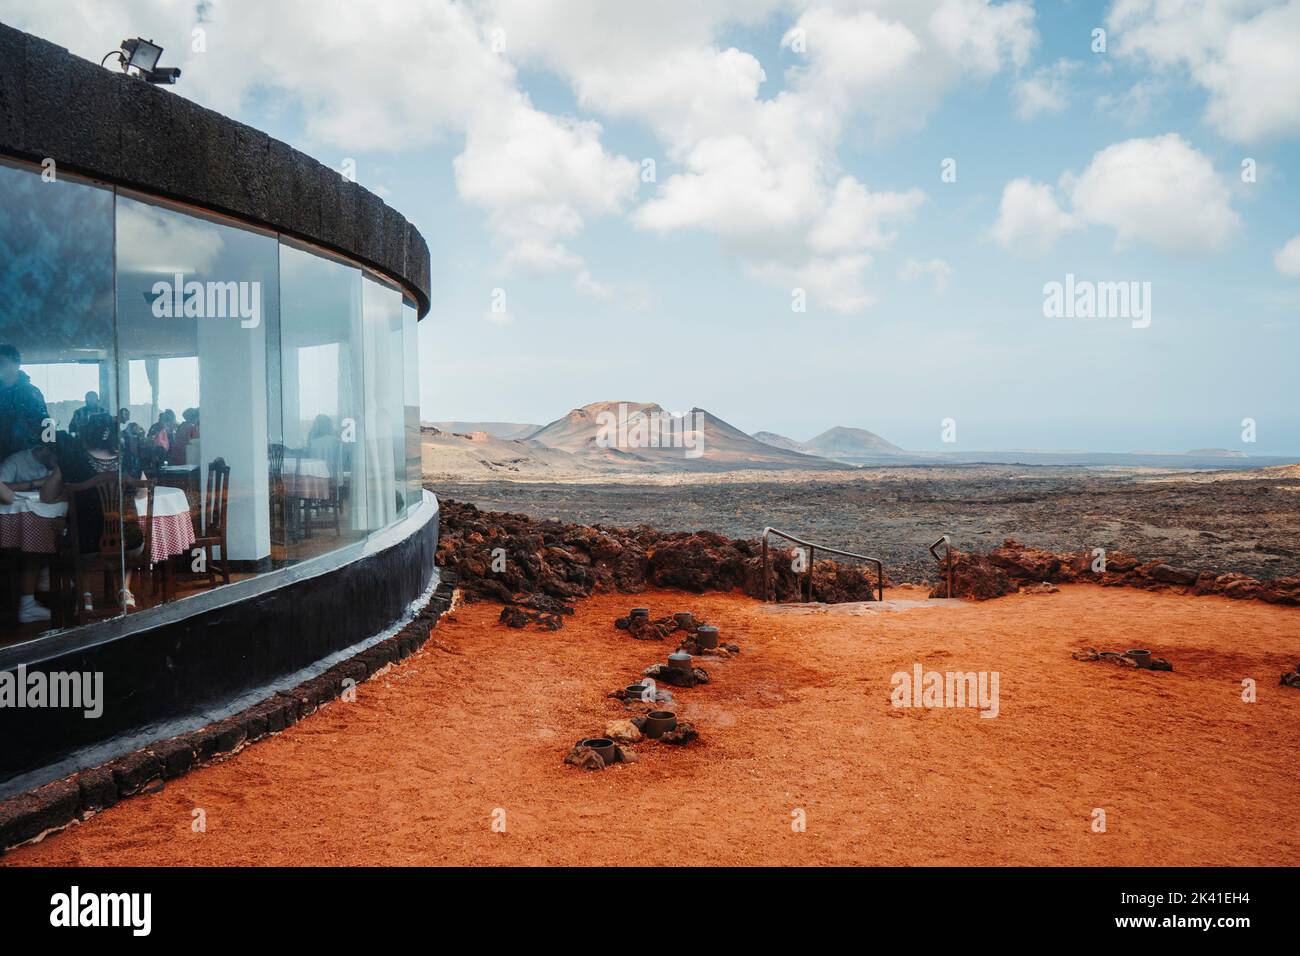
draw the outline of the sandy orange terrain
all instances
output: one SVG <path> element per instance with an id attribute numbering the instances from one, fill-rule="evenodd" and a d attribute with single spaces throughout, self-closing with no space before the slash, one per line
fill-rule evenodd
<path id="1" fill-rule="evenodd" d="M 424 651 L 360 688 L 356 704 L 338 702 L 273 738 L 3 858 L 4 864 L 1293 864 L 1300 858 L 1299 691 L 1278 686 L 1278 675 L 1300 660 L 1300 611 L 1255 603 L 1078 585 L 1050 595 L 1017 595 L 981 604 L 781 610 L 735 596 L 653 592 L 592 597 L 559 632 L 514 631 L 496 624 L 497 605 L 464 606 L 439 627 Z M 744 649 L 738 658 L 708 666 L 714 683 L 678 693 L 678 712 L 696 722 L 702 737 L 688 748 L 640 745 L 641 762 L 588 773 L 560 763 L 571 742 L 626 711 L 606 695 L 672 648 L 633 640 L 610 623 L 635 602 L 660 613 L 692 609 Z M 929 669 L 1000 672 L 1000 716 L 984 720 L 972 709 L 893 709 L 890 676 L 917 663 Z M 1070 651 L 1090 645 L 1106 650 L 1145 646 L 1174 662 L 1173 674 L 1071 660 Z M 1242 678 L 1258 681 L 1258 703 L 1242 702 Z M 1090 831 L 1093 808 L 1106 810 L 1107 833 Z M 192 809 L 206 811 L 207 833 L 191 832 Z M 491 832 L 495 808 L 505 810 L 506 833 Z M 791 831 L 796 808 L 806 813 L 806 832 Z"/>

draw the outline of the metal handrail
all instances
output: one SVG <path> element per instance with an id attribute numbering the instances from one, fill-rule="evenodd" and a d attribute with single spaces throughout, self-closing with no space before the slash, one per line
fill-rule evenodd
<path id="1" fill-rule="evenodd" d="M 929 551 L 939 564 L 941 570 L 945 572 L 946 578 L 946 597 L 951 599 L 953 588 L 953 572 L 951 543 L 948 535 L 944 534 L 941 538 L 936 541 L 929 547 Z M 936 550 L 942 544 L 946 550 L 944 556 L 940 557 Z"/>
<path id="2" fill-rule="evenodd" d="M 813 584 L 812 577 L 815 551 L 819 549 L 832 554 L 874 563 L 877 571 L 877 601 L 883 601 L 883 562 L 877 558 L 815 544 L 801 539 L 772 527 L 764 527 L 762 534 L 762 545 L 764 602 L 774 599 L 771 583 L 771 572 L 768 541 L 769 535 L 776 535 L 797 545 L 808 548 L 807 589 L 807 601 L 812 602 Z"/>

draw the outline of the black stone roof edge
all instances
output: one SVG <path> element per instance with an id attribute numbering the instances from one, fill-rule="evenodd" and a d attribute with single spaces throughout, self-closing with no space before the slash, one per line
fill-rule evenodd
<path id="1" fill-rule="evenodd" d="M 266 134 L 139 79 L 90 62 L 57 45 L 0 23 L 0 153 L 37 162 L 51 158 L 62 169 L 227 215 L 333 250 L 399 282 L 416 298 L 420 318 L 430 309 L 430 258 L 427 243 L 415 227 L 375 195 L 311 157 Z"/>

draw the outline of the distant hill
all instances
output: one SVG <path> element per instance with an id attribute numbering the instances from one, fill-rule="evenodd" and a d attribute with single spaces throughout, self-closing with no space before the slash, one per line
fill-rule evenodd
<path id="1" fill-rule="evenodd" d="M 544 426 L 519 423 L 455 421 L 421 424 L 425 474 L 474 479 L 507 476 L 515 480 L 572 480 L 652 473 L 669 475 L 753 469 L 818 471 L 844 468 L 986 464 L 1020 464 L 1031 466 L 1138 467 L 1223 470 L 1295 463 L 1293 458 L 1247 457 L 1240 451 L 1204 448 L 1183 453 L 1022 450 L 906 451 L 866 429 L 837 426 L 804 443 L 766 430 L 749 435 L 708 411 L 695 407 L 688 418 L 671 417 L 656 403 L 606 401 L 583 406 Z M 603 414 L 617 423 L 621 405 L 626 432 L 622 446 L 616 430 L 607 448 L 598 442 Z M 668 428 L 657 448 L 638 433 L 651 419 Z M 698 456 L 686 454 L 693 447 L 702 450 Z"/>
<path id="2" fill-rule="evenodd" d="M 766 431 L 761 431 L 751 434 L 753 438 L 766 444 L 779 448 L 804 454 L 808 453 L 807 447 L 803 444 L 780 434 Z"/>
<path id="3" fill-rule="evenodd" d="M 439 421 L 425 424 L 430 424 L 443 432 L 467 434 L 478 432 L 483 432 L 494 437 L 507 440 L 526 439 L 540 429 L 541 425 L 518 423 L 484 421 L 480 422 L 468 421 Z"/>
<path id="4" fill-rule="evenodd" d="M 422 471 L 427 476 L 452 476 L 458 478 L 487 478 L 496 476 L 541 479 L 585 477 L 594 470 L 577 456 L 527 440 L 497 438 L 481 430 L 462 432 L 443 431 L 425 422 L 421 429 Z"/>
<path id="5" fill-rule="evenodd" d="M 599 449 L 597 441 L 601 430 L 601 415 L 605 413 L 618 416 L 620 405 L 626 409 L 625 415 L 630 419 L 650 411 L 662 411 L 659 405 L 648 403 L 605 401 L 590 404 L 576 409 L 538 429 L 529 437 L 551 447 L 577 454 L 593 452 Z"/>
<path id="6" fill-rule="evenodd" d="M 717 464 L 729 467 L 753 467 L 836 468 L 840 465 L 810 453 L 782 448 L 756 439 L 706 410 L 696 408 L 691 410 L 702 417 L 707 439 L 705 457 Z"/>
<path id="7" fill-rule="evenodd" d="M 1205 449 L 1193 449 L 1183 453 L 1190 457 L 1213 458 L 1219 457 L 1226 458 L 1244 458 L 1248 457 L 1244 451 L 1224 449 L 1220 448 L 1209 448 Z"/>
<path id="8" fill-rule="evenodd" d="M 684 416 L 671 416 L 657 403 L 605 401 L 575 409 L 532 434 L 530 440 L 573 454 L 597 467 L 624 468 L 647 466 L 665 470 L 721 470 L 751 468 L 831 468 L 834 462 L 771 445 L 754 438 L 706 410 L 695 408 Z M 650 422 L 658 423 L 660 436 L 657 447 L 645 437 L 656 433 L 650 429 Z M 624 434 L 617 431 L 621 416 Z M 601 423 L 613 423 L 613 428 L 603 428 Z"/>
<path id="9" fill-rule="evenodd" d="M 802 444 L 809 453 L 835 459 L 848 459 L 907 454 L 904 450 L 873 433 L 864 429 L 840 426 L 835 426 Z"/>

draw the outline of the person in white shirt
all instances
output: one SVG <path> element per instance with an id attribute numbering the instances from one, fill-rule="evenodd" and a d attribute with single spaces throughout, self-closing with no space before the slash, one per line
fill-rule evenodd
<path id="1" fill-rule="evenodd" d="M 52 474 L 55 457 L 49 445 L 39 444 L 33 447 L 13 453 L 0 463 L 0 503 L 9 504 L 13 502 L 16 492 L 40 491 Z M 23 553 L 22 560 L 19 620 L 21 624 L 44 622 L 51 619 L 50 611 L 35 600 L 35 593 L 44 581 L 44 587 L 48 590 L 48 567 L 45 556 Z"/>

